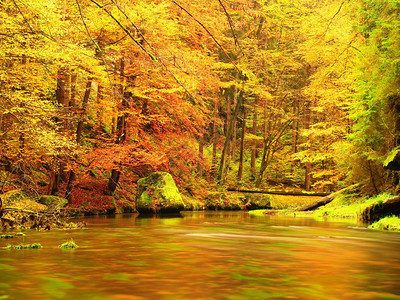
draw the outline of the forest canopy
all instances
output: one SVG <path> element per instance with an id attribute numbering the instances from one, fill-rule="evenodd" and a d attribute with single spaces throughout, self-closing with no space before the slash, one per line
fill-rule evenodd
<path id="1" fill-rule="evenodd" d="M 400 1 L 378 0 L 269 1 L 247 0 L 184 1 L 148 0 L 1 0 L 0 5 L 0 178 L 2 192 L 22 187 L 64 197 L 71 201 L 80 197 L 79 188 L 85 185 L 99 186 L 97 192 L 107 195 L 133 190 L 138 179 L 158 170 L 171 173 L 180 187 L 192 196 L 202 197 L 201 189 L 211 186 L 285 189 L 330 192 L 353 183 L 363 183 L 365 192 L 371 194 L 395 190 L 399 182 L 397 170 L 388 170 L 388 159 L 395 159 L 400 141 L 400 100 L 399 96 L 400 48 Z"/>

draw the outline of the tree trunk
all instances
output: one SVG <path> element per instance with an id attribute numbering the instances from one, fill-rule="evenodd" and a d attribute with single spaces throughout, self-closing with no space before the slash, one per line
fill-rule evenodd
<path id="1" fill-rule="evenodd" d="M 256 180 L 256 187 L 260 187 L 265 171 L 273 157 L 275 153 L 278 149 L 277 145 L 279 142 L 282 136 L 286 131 L 291 124 L 292 120 L 290 120 L 283 124 L 279 123 L 279 128 L 277 128 L 273 132 L 271 121 L 269 121 L 268 130 L 268 136 L 264 140 L 263 154 L 260 167 L 258 176 Z"/>
<path id="2" fill-rule="evenodd" d="M 50 180 L 48 194 L 52 195 L 56 195 L 57 194 L 59 190 L 60 180 L 60 176 L 59 172 L 55 171 L 51 171 L 50 178 Z"/>
<path id="3" fill-rule="evenodd" d="M 81 141 L 83 125 L 84 117 L 85 113 L 86 115 L 87 106 L 90 95 L 92 84 L 92 80 L 90 77 L 86 85 L 84 97 L 82 103 L 82 115 L 80 115 L 79 120 L 77 125 L 76 136 L 76 141 L 77 145 L 80 145 Z M 76 175 L 74 171 L 70 169 L 69 173 L 67 186 L 66 191 L 64 196 L 68 201 L 70 204 L 73 189 L 74 187 L 74 182 L 76 179 Z"/>
<path id="4" fill-rule="evenodd" d="M 111 173 L 111 175 L 109 179 L 108 186 L 108 193 L 106 194 L 113 195 L 117 187 L 118 187 L 120 175 L 120 171 L 115 169 L 113 169 Z"/>
<path id="5" fill-rule="evenodd" d="M 318 197 L 324 196 L 323 197 L 330 195 L 327 193 L 315 193 L 313 192 L 309 193 L 305 192 L 289 191 L 278 191 L 258 190 L 247 190 L 243 189 L 227 188 L 227 191 L 237 192 L 244 193 L 263 194 L 279 195 L 296 196 Z"/>
<path id="6" fill-rule="evenodd" d="M 400 196 L 397 196 L 389 198 L 382 203 L 378 203 L 370 206 L 366 208 L 362 211 L 360 215 L 361 219 L 365 222 L 374 221 L 376 221 L 386 216 L 395 215 L 399 215 L 400 213 Z"/>
<path id="7" fill-rule="evenodd" d="M 126 139 L 127 117 L 127 113 L 123 112 L 120 116 L 117 117 L 116 132 L 116 137 L 115 144 L 123 144 Z M 125 63 L 122 57 L 120 65 L 120 74 L 122 82 L 119 87 L 122 98 L 121 104 L 122 108 L 121 110 L 125 110 L 128 105 L 127 97 L 128 97 L 127 93 L 124 91 L 125 71 Z M 118 186 L 121 172 L 117 169 L 113 169 L 110 176 L 108 184 L 108 188 L 106 193 L 109 195 L 113 195 L 115 191 Z"/>
<path id="8" fill-rule="evenodd" d="M 66 108 L 69 104 L 69 99 L 70 93 L 69 95 L 70 81 L 70 75 L 68 67 L 60 67 L 58 71 L 57 77 L 57 81 L 56 96 L 57 103 Z M 58 191 L 61 177 L 66 178 L 66 174 L 64 170 L 66 165 L 62 162 L 58 156 L 55 169 L 50 176 L 49 191 L 50 195 L 55 195 Z M 56 122 L 60 124 L 64 130 L 67 128 L 67 124 L 65 120 L 63 122 L 61 118 L 56 118 Z"/>
<path id="9" fill-rule="evenodd" d="M 84 114 L 86 114 L 86 109 L 90 95 L 92 83 L 92 79 L 89 79 L 86 85 L 84 97 L 82 103 L 82 114 L 79 119 L 77 127 L 76 136 L 76 141 L 78 145 L 80 144 L 81 140 L 83 125 L 84 118 Z"/>
<path id="10" fill-rule="evenodd" d="M 202 177 L 203 175 L 203 164 L 204 146 L 204 136 L 202 133 L 199 137 L 199 156 L 198 169 L 198 173 L 199 177 Z"/>
<path id="11" fill-rule="evenodd" d="M 244 145 L 246 130 L 246 126 L 247 110 L 245 106 L 243 106 L 243 116 L 242 127 L 240 143 L 240 154 L 239 163 L 238 176 L 237 176 L 239 181 L 241 181 L 243 177 L 243 170 L 244 152 Z"/>
<path id="12" fill-rule="evenodd" d="M 355 184 L 350 186 L 324 197 L 318 201 L 302 207 L 296 210 L 299 211 L 309 211 L 314 210 L 321 206 L 323 206 L 329 203 L 334 200 L 336 196 L 346 193 L 352 193 L 358 191 L 360 187 L 360 184 Z"/>
<path id="13" fill-rule="evenodd" d="M 218 118 L 218 101 L 216 100 L 214 104 L 214 111 L 213 130 L 213 134 L 212 138 L 213 144 L 212 160 L 212 164 L 213 172 L 215 172 L 217 164 L 217 155 L 218 135 L 218 122 L 217 124 Z"/>
<path id="14" fill-rule="evenodd" d="M 76 72 L 73 72 L 71 75 L 71 89 L 69 105 L 71 107 L 75 107 L 76 105 L 76 84 L 77 76 Z"/>
<path id="15" fill-rule="evenodd" d="M 256 144 L 257 146 L 257 142 L 255 139 L 252 144 L 251 155 L 251 168 L 250 170 L 253 178 L 257 177 L 256 176 L 256 153 L 257 149 Z M 257 133 L 257 103 L 256 99 L 258 98 L 255 98 L 253 104 L 253 122 L 252 133 L 255 137 Z"/>
<path id="16" fill-rule="evenodd" d="M 104 98 L 104 87 L 100 84 L 102 83 L 98 83 L 97 97 L 96 99 L 98 108 L 97 109 L 97 119 L 98 121 L 96 125 L 96 131 L 99 135 L 100 134 L 102 133 L 103 121 L 102 122 L 103 116 L 103 111 L 102 107 L 103 107 L 102 103 Z"/>
<path id="17" fill-rule="evenodd" d="M 310 191 L 311 189 L 312 179 L 311 177 L 312 165 L 310 161 L 306 161 L 308 162 L 305 162 L 305 170 L 304 187 L 306 191 Z M 304 113 L 305 117 L 304 121 L 305 129 L 309 129 L 312 124 L 312 116 L 311 103 L 309 100 L 307 104 L 306 104 Z M 309 150 L 310 150 L 312 141 L 312 138 L 310 134 L 308 137 L 309 146 Z"/>
<path id="18" fill-rule="evenodd" d="M 234 118 L 231 120 L 233 123 L 232 141 L 231 148 L 231 154 L 232 162 L 235 163 L 236 159 L 236 149 L 237 131 L 237 118 Z M 233 95 L 233 106 L 235 106 L 238 101 L 238 89 L 236 85 L 235 84 Z"/>
<path id="19" fill-rule="evenodd" d="M 217 179 L 219 184 L 223 184 L 225 180 L 225 178 L 224 174 L 226 170 L 226 163 L 227 157 L 229 154 L 229 145 L 232 135 L 233 130 L 234 122 L 229 122 L 229 123 L 227 127 L 226 136 L 222 153 L 219 167 Z M 244 100 L 244 96 L 239 96 L 234 111 L 232 115 L 232 119 L 236 119 L 239 112 L 241 106 Z M 244 83 L 242 80 L 242 91 L 243 89 Z"/>

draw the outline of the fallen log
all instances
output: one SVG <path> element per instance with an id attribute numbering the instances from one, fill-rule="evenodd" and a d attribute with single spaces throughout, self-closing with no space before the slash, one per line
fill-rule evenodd
<path id="1" fill-rule="evenodd" d="M 314 210 L 331 202 L 339 195 L 345 193 L 349 193 L 354 192 L 358 190 L 360 186 L 360 184 L 355 184 L 350 186 L 336 192 L 330 194 L 315 202 L 302 207 L 296 210 L 299 211 L 309 211 Z"/>
<path id="2" fill-rule="evenodd" d="M 384 202 L 375 204 L 372 205 L 367 207 L 361 212 L 360 217 L 364 222 L 371 222 L 376 221 L 386 216 L 393 215 L 399 215 L 400 213 L 400 196 L 395 196 L 385 200 Z"/>
<path id="3" fill-rule="evenodd" d="M 233 192 L 250 193 L 267 194 L 278 195 L 297 196 L 319 196 L 317 197 L 326 196 L 330 194 L 328 193 L 306 192 L 284 191 L 268 191 L 252 190 L 238 189 L 232 188 L 228 188 L 227 191 Z"/>

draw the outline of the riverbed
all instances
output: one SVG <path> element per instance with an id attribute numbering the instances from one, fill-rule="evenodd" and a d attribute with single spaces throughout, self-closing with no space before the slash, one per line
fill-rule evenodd
<path id="1" fill-rule="evenodd" d="M 245 212 L 185 212 L 179 215 L 160 218 L 139 216 L 134 214 L 88 217 L 84 219 L 88 224 L 88 230 L 53 231 L 41 231 L 27 230 L 24 237 L 0 241 L 2 248 L 8 243 L 42 243 L 43 249 L 0 250 L 0 299 L 257 299 L 400 299 L 400 233 L 372 231 L 363 224 L 339 222 L 323 222 L 305 218 L 274 216 L 261 217 L 251 216 Z M 71 238 L 80 246 L 76 249 L 66 251 L 57 247 Z"/>

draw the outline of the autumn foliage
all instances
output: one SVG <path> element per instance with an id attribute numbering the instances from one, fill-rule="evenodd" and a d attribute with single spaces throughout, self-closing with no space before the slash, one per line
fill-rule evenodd
<path id="1" fill-rule="evenodd" d="M 17 187 L 32 188 L 42 193 L 57 194 L 69 199 L 71 209 L 110 211 L 118 207 L 130 207 L 138 179 L 156 171 L 170 171 L 185 196 L 207 198 L 206 188 L 221 186 L 269 187 L 329 191 L 362 178 L 371 194 L 393 188 L 398 184 L 398 175 L 383 169 L 382 162 L 390 151 L 399 144 L 398 65 L 398 23 L 395 18 L 399 5 L 398 1 L 277 0 L 268 2 L 252 0 L 228 1 L 171 1 L 23 0 L 0 1 L 0 147 L 1 187 L 3 192 Z"/>

